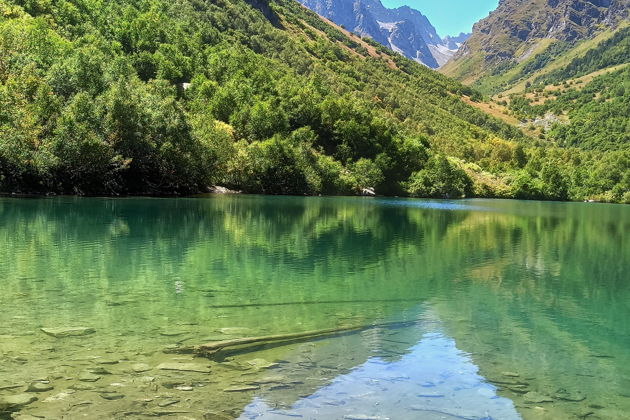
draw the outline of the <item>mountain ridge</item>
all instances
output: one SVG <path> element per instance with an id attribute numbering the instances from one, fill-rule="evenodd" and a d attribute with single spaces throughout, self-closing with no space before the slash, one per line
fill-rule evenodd
<path id="1" fill-rule="evenodd" d="M 455 53 L 467 35 L 463 33 L 455 37 L 447 37 L 443 39 L 439 36 L 427 17 L 419 11 L 407 6 L 391 9 L 384 7 L 380 0 L 355 0 L 351 1 L 335 0 L 298 0 L 301 4 L 328 19 L 361 36 L 368 37 L 379 43 L 404 56 L 434 69 L 444 65 Z"/>
<path id="2" fill-rule="evenodd" d="M 590 39 L 607 28 L 613 28 L 629 18 L 630 0 L 500 0 L 498 7 L 485 18 L 475 24 L 471 35 L 453 57 L 441 70 L 445 74 L 469 84 L 474 83 L 485 77 L 502 73 L 537 54 L 553 47 L 557 50 L 551 53 L 557 56 L 578 42 Z"/>

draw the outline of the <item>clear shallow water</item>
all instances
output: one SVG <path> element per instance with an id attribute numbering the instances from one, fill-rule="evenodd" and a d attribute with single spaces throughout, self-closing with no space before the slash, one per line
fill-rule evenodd
<path id="1" fill-rule="evenodd" d="M 550 419 L 577 418 L 626 419 L 630 408 L 630 207 L 607 205 L 476 200 L 447 202 L 429 200 L 223 196 L 186 199 L 0 199 L 0 399 L 21 394 L 36 380 L 53 389 L 29 394 L 39 398 L 15 414 L 62 418 L 144 418 L 156 415 L 178 418 L 379 418 Z M 402 321 L 413 322 L 235 356 L 221 363 L 188 355 L 165 353 L 165 349 L 223 339 Z M 91 327 L 97 332 L 83 337 L 55 338 L 42 333 L 40 327 Z M 211 373 L 162 370 L 161 363 L 202 363 Z"/>

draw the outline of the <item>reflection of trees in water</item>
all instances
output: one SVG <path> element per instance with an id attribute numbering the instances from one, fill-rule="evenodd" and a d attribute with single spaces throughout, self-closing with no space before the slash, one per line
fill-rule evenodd
<path id="1" fill-rule="evenodd" d="M 16 245 L 5 249 L 6 262 L 24 258 L 59 271 L 81 271 L 83 262 L 98 260 L 99 264 L 90 264 L 91 268 L 106 272 L 124 265 L 133 277 L 141 259 L 154 263 L 155 271 L 161 274 L 172 274 L 184 269 L 180 265 L 187 255 L 195 254 L 197 249 L 202 249 L 208 261 L 198 260 L 199 266 L 187 268 L 204 272 L 211 264 L 226 265 L 240 260 L 247 265 L 247 257 L 257 258 L 256 265 L 263 261 L 273 267 L 277 265 L 307 273 L 319 264 L 326 264 L 326 269 L 346 273 L 361 270 L 385 257 L 389 249 L 401 244 L 411 244 L 420 247 L 426 239 L 442 235 L 447 225 L 463 217 L 455 213 L 442 215 L 434 211 L 412 217 L 406 209 L 381 207 L 358 200 L 337 201 L 326 199 L 272 198 L 255 197 L 221 198 L 207 200 L 193 199 L 168 200 L 142 199 L 105 200 L 95 199 L 5 200 L 0 206 L 0 218 L 6 221 L 1 228 L 8 242 Z M 152 270 L 149 265 L 141 270 Z M 89 248 L 98 243 L 98 249 Z"/>
<path id="2" fill-rule="evenodd" d="M 553 396 L 560 389 L 584 393 L 588 402 L 579 404 L 560 400 L 547 409 L 549 418 L 560 418 L 581 410 L 589 413 L 588 403 L 606 407 L 598 415 L 607 418 L 623 418 L 630 408 L 630 401 L 617 395 L 628 386 L 630 359 L 627 349 L 630 344 L 630 326 L 627 322 L 630 298 L 630 285 L 627 281 L 627 269 L 630 259 L 628 243 L 628 218 L 617 208 L 607 207 L 596 208 L 578 205 L 562 206 L 563 214 L 544 212 L 556 204 L 547 204 L 535 217 L 489 213 L 471 213 L 466 222 L 457 226 L 458 232 L 451 232 L 466 249 L 476 246 L 476 253 L 486 258 L 463 269 L 459 289 L 451 296 L 451 300 L 438 302 L 434 308 L 444 321 L 448 334 L 455 338 L 463 350 L 471 352 L 483 375 L 501 380 L 501 372 L 518 372 L 529 379 L 531 390 Z M 521 402 L 523 397 L 506 389 L 504 395 Z M 446 236 L 445 242 L 456 240 Z M 525 419 L 531 414 L 524 410 Z"/>
<path id="3" fill-rule="evenodd" d="M 445 211 L 383 205 L 374 200 L 246 196 L 205 199 L 84 199 L 0 200 L 0 233 L 10 245 L 0 250 L 4 264 L 0 269 L 4 279 L 41 278 L 71 288 L 77 279 L 98 278 L 104 287 L 146 287 L 171 289 L 174 281 L 180 280 L 185 288 L 202 288 L 209 284 L 244 287 L 254 294 L 242 297 L 304 299 L 309 286 L 312 298 L 329 298 L 341 289 L 354 290 L 354 297 L 369 297 L 368 287 L 387 296 L 404 296 L 408 292 L 446 293 L 468 279 L 483 282 L 490 288 L 509 289 L 512 294 L 526 294 L 533 299 L 552 301 L 560 296 L 615 296 L 625 285 L 622 263 L 628 260 L 628 246 L 623 247 L 630 225 L 620 217 L 584 214 L 584 207 L 568 204 L 502 202 L 501 212 Z M 535 215 L 518 214 L 520 206 L 533 206 Z M 44 284 L 21 282 L 20 288 L 37 288 Z"/>
<path id="4" fill-rule="evenodd" d="M 138 318 L 196 316 L 212 320 L 218 326 L 243 325 L 280 332 L 358 323 L 387 316 L 415 303 L 417 276 L 405 276 L 399 264 L 445 234 L 449 225 L 464 218 L 464 213 L 428 211 L 415 211 L 377 206 L 372 200 L 263 197 L 244 196 L 207 199 L 80 199 L 8 200 L 0 201 L 1 234 L 16 245 L 0 250 L 2 260 L 8 262 L 0 267 L 0 275 L 7 279 L 7 298 L 21 292 L 41 297 L 46 304 L 57 304 L 61 299 L 60 312 L 88 311 L 94 315 L 109 310 L 104 302 L 117 304 L 129 298 L 143 301 L 137 310 L 124 312 L 127 325 L 131 326 Z M 216 306 L 274 302 L 295 302 L 289 307 L 259 307 L 215 309 Z M 183 290 L 183 298 L 175 300 L 172 294 Z M 58 290 L 59 294 L 51 295 L 49 290 Z M 299 305 L 306 301 L 313 305 Z"/>

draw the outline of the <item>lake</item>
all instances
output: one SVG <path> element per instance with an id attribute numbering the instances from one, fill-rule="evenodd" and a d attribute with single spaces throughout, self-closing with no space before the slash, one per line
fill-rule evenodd
<path id="1" fill-rule="evenodd" d="M 145 198 L 82 198 L 0 199 L 0 418 L 68 418 L 293 419 L 627 419 L 630 408 L 630 207 L 621 205 L 483 200 L 448 201 L 327 197 L 271 197 L 242 195 L 167 199 Z M 242 338 L 336 330 L 332 333 L 201 357 L 191 353 L 198 345 Z"/>

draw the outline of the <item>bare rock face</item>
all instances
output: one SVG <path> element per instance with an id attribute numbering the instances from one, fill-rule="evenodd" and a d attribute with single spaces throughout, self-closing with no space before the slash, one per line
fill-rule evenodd
<path id="1" fill-rule="evenodd" d="M 473 32 L 454 57 L 456 63 L 460 58 L 473 54 L 483 55 L 484 61 L 491 66 L 503 61 L 515 59 L 515 52 L 526 43 L 532 43 L 537 40 L 548 39 L 571 42 L 589 38 L 603 26 L 613 27 L 630 16 L 630 0 L 501 0 L 496 10 L 473 27 Z"/>

